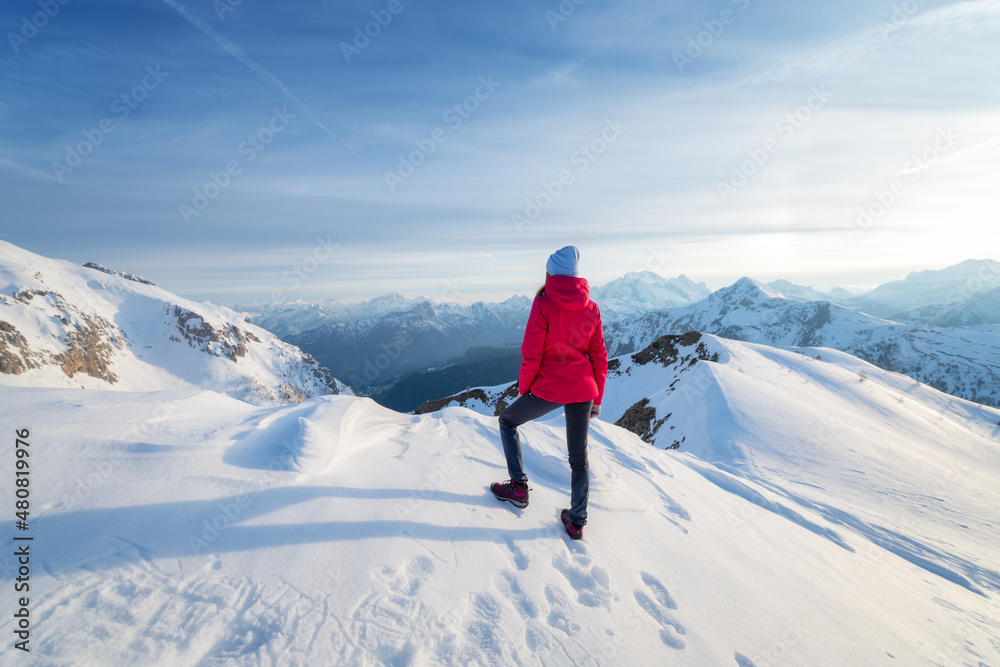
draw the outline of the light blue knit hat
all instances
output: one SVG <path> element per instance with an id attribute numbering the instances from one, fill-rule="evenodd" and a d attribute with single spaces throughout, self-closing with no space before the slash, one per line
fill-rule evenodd
<path id="1" fill-rule="evenodd" d="M 551 275 L 578 276 L 578 266 L 580 255 L 579 250 L 574 246 L 565 246 L 554 253 L 549 257 L 546 266 L 546 271 Z"/>

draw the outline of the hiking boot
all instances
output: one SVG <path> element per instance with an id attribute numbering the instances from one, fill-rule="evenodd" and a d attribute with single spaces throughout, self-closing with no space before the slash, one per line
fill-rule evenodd
<path id="1" fill-rule="evenodd" d="M 490 489 L 498 500 L 509 502 L 519 508 L 525 508 L 528 504 L 528 488 L 526 483 L 517 482 L 509 479 L 508 481 L 503 483 L 497 482 L 491 484 Z"/>
<path id="2" fill-rule="evenodd" d="M 560 516 L 562 522 L 568 535 L 571 539 L 578 540 L 582 538 L 582 532 L 583 526 L 580 526 L 571 521 L 569 517 L 569 509 L 563 509 Z"/>

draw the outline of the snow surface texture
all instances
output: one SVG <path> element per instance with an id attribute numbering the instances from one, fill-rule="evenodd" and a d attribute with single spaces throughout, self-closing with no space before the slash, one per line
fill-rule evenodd
<path id="1" fill-rule="evenodd" d="M 323 394 L 352 393 L 307 354 L 223 307 L 189 301 L 138 278 L 99 267 L 89 268 L 45 258 L 0 241 L 0 383 L 10 385 L 140 390 L 205 388 L 258 404 L 288 403 Z"/>
<path id="2" fill-rule="evenodd" d="M 647 363 L 611 378 L 607 402 L 608 420 L 640 398 L 674 414 L 659 432 L 685 434 L 680 450 L 665 452 L 600 419 L 591 424 L 591 517 L 581 542 L 571 542 L 556 523 L 570 493 L 562 414 L 522 426 L 525 466 L 531 480 L 531 505 L 522 511 L 494 500 L 486 485 L 507 477 L 494 417 L 456 406 L 425 415 L 396 414 L 364 398 L 331 395 L 284 407 L 255 407 L 214 392 L 191 390 L 148 393 L 0 387 L 4 432 L 31 429 L 33 509 L 32 653 L 13 657 L 9 645 L 0 656 L 5 664 L 60 665 L 442 664 L 633 665 L 1000 665 L 1000 549 L 997 542 L 1000 411 L 956 399 L 833 350 L 788 351 L 704 336 L 698 341 L 718 362 Z M 0 477 L 0 495 L 13 499 L 12 474 Z M 15 576 L 14 557 L 1 561 L 7 580 Z M 12 637 L 13 619 L 6 612 L 0 630 Z"/>

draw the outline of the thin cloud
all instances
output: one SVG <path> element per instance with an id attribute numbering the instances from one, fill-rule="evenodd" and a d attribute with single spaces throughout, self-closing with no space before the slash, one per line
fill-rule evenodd
<path id="1" fill-rule="evenodd" d="M 577 88 L 580 84 L 574 74 L 578 68 L 578 63 L 567 63 L 551 69 L 531 79 L 526 86 L 526 90 L 531 91 L 556 88 Z"/>
<path id="2" fill-rule="evenodd" d="M 39 180 L 50 182 L 57 182 L 57 179 L 50 173 L 44 172 L 21 164 L 7 158 L 0 158 L 0 169 L 14 173 L 19 175 L 26 176 Z"/>
<path id="3" fill-rule="evenodd" d="M 266 69 L 230 40 L 220 34 L 208 25 L 188 12 L 184 7 L 174 0 L 163 0 L 166 4 L 174 9 L 183 18 L 193 25 L 254 72 L 266 83 L 275 85 L 290 99 L 322 130 L 334 139 L 356 157 L 361 158 L 350 145 L 327 127 L 313 115 L 307 106 L 284 84 Z"/>
<path id="4" fill-rule="evenodd" d="M 749 78 L 745 83 L 756 84 L 767 82 L 780 82 L 794 75 L 826 72 L 845 68 L 861 57 L 870 56 L 891 45 L 898 45 L 902 42 L 915 46 L 956 37 L 961 34 L 978 32 L 1000 24 L 1000 0 L 972 0 L 929 11 L 919 11 L 911 15 L 901 14 L 902 19 L 888 15 L 867 30 L 844 40 L 833 42 L 811 52 L 800 54 Z"/>

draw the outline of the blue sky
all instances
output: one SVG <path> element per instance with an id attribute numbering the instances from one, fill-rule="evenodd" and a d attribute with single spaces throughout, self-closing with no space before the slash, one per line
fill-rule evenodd
<path id="1" fill-rule="evenodd" d="M 350 301 L 392 292 L 466 302 L 530 292 L 541 279 L 546 255 L 567 243 L 581 247 L 583 274 L 597 285 L 634 270 L 650 269 L 668 277 L 683 273 L 716 289 L 746 275 L 765 281 L 782 278 L 817 286 L 872 286 L 918 269 L 941 268 L 972 257 L 1000 259 L 1000 237 L 995 230 L 1000 171 L 1000 1 L 810 2 L 749 0 L 702 2 L 446 2 L 402 0 L 369 3 L 147 0 L 142 2 L 18 0 L 3 4 L 0 93 L 0 237 L 36 253 L 133 271 L 185 296 L 230 304 L 328 298 Z"/>

